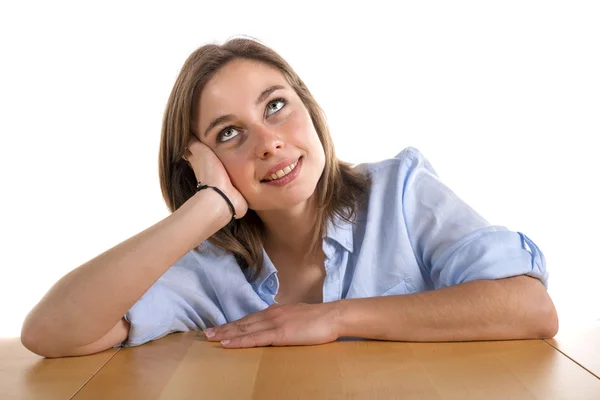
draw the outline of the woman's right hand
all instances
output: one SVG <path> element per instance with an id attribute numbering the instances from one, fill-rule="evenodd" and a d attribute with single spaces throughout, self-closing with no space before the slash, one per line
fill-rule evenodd
<path id="1" fill-rule="evenodd" d="M 207 185 L 216 187 L 222 191 L 229 199 L 235 208 L 237 220 L 241 218 L 247 213 L 248 205 L 246 201 L 239 191 L 233 186 L 226 170 L 222 163 L 215 153 L 206 145 L 202 143 L 194 136 L 192 136 L 185 151 L 184 158 L 192 168 L 196 177 L 197 181 Z"/>

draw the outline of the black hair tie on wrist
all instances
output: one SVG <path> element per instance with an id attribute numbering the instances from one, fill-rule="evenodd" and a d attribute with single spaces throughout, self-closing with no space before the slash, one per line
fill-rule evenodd
<path id="1" fill-rule="evenodd" d="M 228 198 L 221 190 L 216 187 L 203 184 L 200 182 L 198 182 L 196 190 L 196 193 L 202 190 L 207 188 L 211 188 L 221 195 L 225 200 L 229 206 L 231 210 L 233 215 L 231 220 L 227 225 L 228 228 L 233 228 L 236 217 L 236 212 L 234 207 L 232 203 Z"/>

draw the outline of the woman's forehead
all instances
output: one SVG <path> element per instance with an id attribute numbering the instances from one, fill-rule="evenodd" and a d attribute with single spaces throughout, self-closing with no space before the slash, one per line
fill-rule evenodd
<path id="1" fill-rule="evenodd" d="M 227 64 L 217 71 L 213 77 L 207 82 L 201 95 L 201 107 L 206 103 L 212 103 L 215 101 L 230 101 L 235 98 L 241 98 L 245 97 L 254 98 L 269 86 L 278 85 L 289 87 L 289 84 L 281 72 L 276 68 L 264 63 L 250 60 L 234 60 Z"/>
<path id="2" fill-rule="evenodd" d="M 200 95 L 196 110 L 195 117 L 192 123 L 200 133 L 209 125 L 210 121 L 225 115 L 236 115 L 255 106 L 258 98 L 266 89 L 276 86 L 292 89 L 285 77 L 277 68 L 261 62 L 250 60 L 234 60 L 220 68 L 215 74 L 205 85 Z"/>

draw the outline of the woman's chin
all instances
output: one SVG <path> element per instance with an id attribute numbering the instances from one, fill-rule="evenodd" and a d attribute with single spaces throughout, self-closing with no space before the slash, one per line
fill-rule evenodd
<path id="1" fill-rule="evenodd" d="M 268 199 L 271 200 L 267 203 L 261 202 L 263 204 L 257 204 L 257 207 L 250 206 L 253 210 L 257 212 L 264 211 L 278 211 L 289 210 L 297 207 L 305 203 L 313 197 L 315 191 L 304 191 L 304 193 L 290 193 L 290 192 L 283 194 L 274 202 L 275 199 Z"/>

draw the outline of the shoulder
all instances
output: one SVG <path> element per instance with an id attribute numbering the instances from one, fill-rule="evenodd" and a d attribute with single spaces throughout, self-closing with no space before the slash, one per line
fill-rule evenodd
<path id="1" fill-rule="evenodd" d="M 424 172 L 429 175 L 437 176 L 437 173 L 423 153 L 415 147 L 410 146 L 405 148 L 394 157 L 375 162 L 358 164 L 355 169 L 370 176 L 372 184 L 375 188 L 380 185 L 389 185 L 394 183 L 403 185 L 406 181 L 420 171 Z"/>

